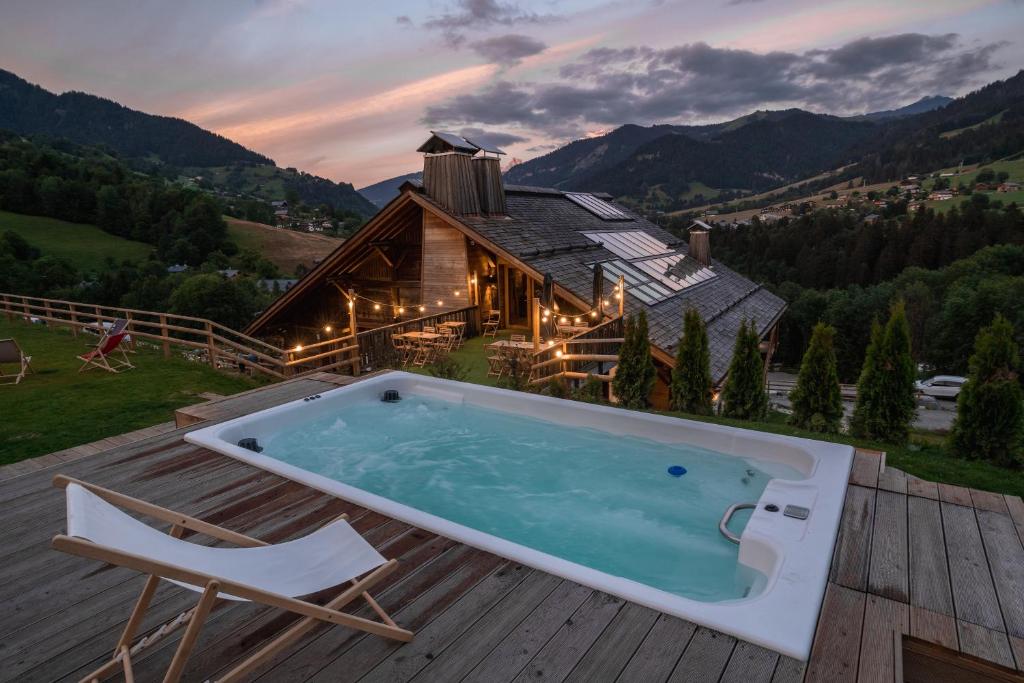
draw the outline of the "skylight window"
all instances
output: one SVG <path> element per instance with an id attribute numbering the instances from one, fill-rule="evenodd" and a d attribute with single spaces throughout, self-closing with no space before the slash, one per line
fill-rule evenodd
<path id="1" fill-rule="evenodd" d="M 574 193 L 568 192 L 564 195 L 575 203 L 603 220 L 609 221 L 632 220 L 632 217 L 610 203 L 594 196 L 588 193 Z"/>

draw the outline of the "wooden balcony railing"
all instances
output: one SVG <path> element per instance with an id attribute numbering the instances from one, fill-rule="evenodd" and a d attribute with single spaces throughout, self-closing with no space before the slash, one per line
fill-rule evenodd
<path id="1" fill-rule="evenodd" d="M 624 321 L 622 316 L 618 316 L 577 335 L 543 348 L 533 356 L 530 378 L 530 384 L 540 384 L 556 378 L 573 379 L 586 379 L 589 375 L 605 382 L 610 382 L 612 378 L 610 374 L 590 371 L 596 363 L 616 364 L 618 360 L 619 349 L 624 340 Z"/>
<path id="2" fill-rule="evenodd" d="M 398 367 L 400 363 L 392 340 L 394 335 L 414 331 L 420 331 L 426 326 L 436 326 L 444 322 L 452 321 L 466 323 L 463 332 L 465 339 L 478 335 L 477 324 L 476 305 L 426 316 L 379 327 L 361 332 L 357 336 L 361 366 L 367 370 Z"/>

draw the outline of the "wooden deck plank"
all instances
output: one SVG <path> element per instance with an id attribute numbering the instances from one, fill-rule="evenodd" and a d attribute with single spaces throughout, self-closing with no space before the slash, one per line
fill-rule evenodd
<path id="1" fill-rule="evenodd" d="M 907 491 L 909 495 L 927 498 L 934 500 L 939 500 L 938 487 L 936 483 L 924 480 L 909 474 L 907 476 Z"/>
<path id="2" fill-rule="evenodd" d="M 594 592 L 590 597 L 560 628 L 514 680 L 519 683 L 535 679 L 541 680 L 562 681 L 582 659 L 609 624 L 620 612 L 624 604 L 622 599 L 600 592 Z"/>
<path id="3" fill-rule="evenodd" d="M 1015 666 L 1012 650 L 1007 635 L 1003 632 L 986 628 L 982 626 L 958 619 L 957 624 L 961 651 L 1011 668 Z"/>
<path id="4" fill-rule="evenodd" d="M 952 593 L 945 550 L 945 539 L 939 502 L 921 497 L 908 497 L 908 517 L 910 605 L 951 616 L 954 616 Z"/>
<path id="5" fill-rule="evenodd" d="M 439 654 L 435 654 L 427 666 L 414 677 L 413 681 L 452 681 L 461 679 L 499 642 L 506 636 L 563 582 L 560 578 L 541 572 L 535 572 L 523 584 L 521 588 L 508 596 L 473 625 L 473 637 L 461 639 Z"/>
<path id="6" fill-rule="evenodd" d="M 993 580 L 1007 633 L 1016 637 L 1024 637 L 1024 549 L 1011 518 L 1007 515 L 985 510 L 977 510 L 976 514 Z"/>
<path id="7" fill-rule="evenodd" d="M 942 502 L 941 508 L 946 539 L 946 549 L 955 610 L 958 619 L 1003 632 L 1004 626 L 995 589 L 987 562 L 984 548 L 974 509 Z"/>
<path id="8" fill-rule="evenodd" d="M 976 509 L 983 510 L 1005 514 L 1009 513 L 1003 495 L 979 490 L 971 488 L 969 491 L 973 505 Z"/>
<path id="9" fill-rule="evenodd" d="M 956 622 L 953 617 L 910 605 L 910 635 L 954 650 L 958 650 L 958 640 Z"/>
<path id="10" fill-rule="evenodd" d="M 870 592 L 904 603 L 909 602 L 907 496 L 879 489 L 876 495 L 876 503 L 871 545 L 868 587 Z"/>
<path id="11" fill-rule="evenodd" d="M 611 683 L 617 679 L 653 626 L 659 615 L 657 611 L 632 603 L 626 603 L 618 614 L 591 647 L 565 680 L 569 683 Z"/>
<path id="12" fill-rule="evenodd" d="M 771 683 L 779 658 L 778 653 L 744 641 L 739 641 L 736 645 L 719 683 Z"/>
<path id="13" fill-rule="evenodd" d="M 827 587 L 805 679 L 806 683 L 836 683 L 856 681 L 866 597 L 864 593 L 830 583 Z"/>
<path id="14" fill-rule="evenodd" d="M 870 452 L 859 449 L 856 449 L 849 479 L 851 484 L 855 484 L 869 488 L 876 488 L 878 484 L 879 471 L 881 464 L 880 452 Z"/>
<path id="15" fill-rule="evenodd" d="M 1024 501 L 1018 496 L 1004 495 L 1004 501 L 1007 506 L 1009 514 L 1017 526 L 1024 526 Z"/>
<path id="16" fill-rule="evenodd" d="M 682 655 L 669 679 L 669 683 L 698 683 L 703 681 L 716 680 L 722 675 L 737 642 L 736 639 L 704 627 L 698 627 Z"/>
<path id="17" fill-rule="evenodd" d="M 541 648 L 546 644 L 559 628 L 584 602 L 595 591 L 566 580 L 551 595 L 492 650 L 463 680 L 467 682 L 489 683 L 511 680 L 517 676 Z"/>
<path id="18" fill-rule="evenodd" d="M 655 683 L 666 681 L 671 674 L 681 654 L 688 645 L 697 628 L 695 624 L 662 613 L 617 679 L 618 683 L 628 683 L 634 681 L 648 681 Z"/>
<path id="19" fill-rule="evenodd" d="M 865 590 L 867 583 L 868 568 L 875 503 L 876 490 L 850 485 L 847 490 L 833 561 L 830 580 L 843 586 L 859 590 Z"/>
<path id="20" fill-rule="evenodd" d="M 418 630 L 413 641 L 403 646 L 393 647 L 392 654 L 359 680 L 368 682 L 396 683 L 410 680 L 431 662 L 436 653 L 441 653 L 469 629 L 473 629 L 478 618 L 490 610 L 516 589 L 534 571 L 524 566 L 512 563 L 507 563 L 487 576 L 441 614 Z"/>
<path id="21" fill-rule="evenodd" d="M 770 683 L 803 683 L 806 667 L 806 663 L 790 657 L 784 656 L 780 656 Z"/>
<path id="22" fill-rule="evenodd" d="M 879 474 L 878 487 L 879 489 L 902 494 L 907 494 L 907 485 L 908 475 L 901 470 L 887 466 L 882 468 Z"/>
<path id="23" fill-rule="evenodd" d="M 860 647 L 860 655 L 858 669 L 858 681 L 889 681 L 896 683 L 896 664 L 898 654 L 895 647 L 895 633 L 907 633 L 910 629 L 910 618 L 908 604 L 869 594 L 866 599 L 863 629 Z"/>
<path id="24" fill-rule="evenodd" d="M 942 483 L 937 484 L 940 502 L 954 504 L 969 507 L 973 507 L 973 502 L 968 489 L 964 487 Z"/>

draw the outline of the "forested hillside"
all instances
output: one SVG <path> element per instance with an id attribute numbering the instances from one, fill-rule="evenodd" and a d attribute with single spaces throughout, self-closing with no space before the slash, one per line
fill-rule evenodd
<path id="1" fill-rule="evenodd" d="M 198 183 L 206 189 L 247 196 L 265 201 L 283 200 L 290 192 L 309 205 L 329 204 L 332 208 L 353 211 L 365 217 L 373 214 L 376 208 L 347 183 L 339 183 L 290 168 L 280 168 L 270 159 L 226 138 L 181 119 L 139 112 L 107 99 L 80 92 L 52 93 L 0 68 L 0 128 L 24 135 L 50 138 L 56 146 L 65 140 L 84 145 L 99 146 L 109 154 L 119 158 L 133 169 L 174 180 L 199 178 Z"/>

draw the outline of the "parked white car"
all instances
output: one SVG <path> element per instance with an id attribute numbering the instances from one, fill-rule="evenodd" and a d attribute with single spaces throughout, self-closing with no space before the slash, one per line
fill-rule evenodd
<path id="1" fill-rule="evenodd" d="M 967 380 L 965 377 L 944 375 L 938 375 L 929 379 L 916 381 L 915 387 L 919 393 L 937 398 L 948 399 L 956 399 L 963 385 Z"/>

